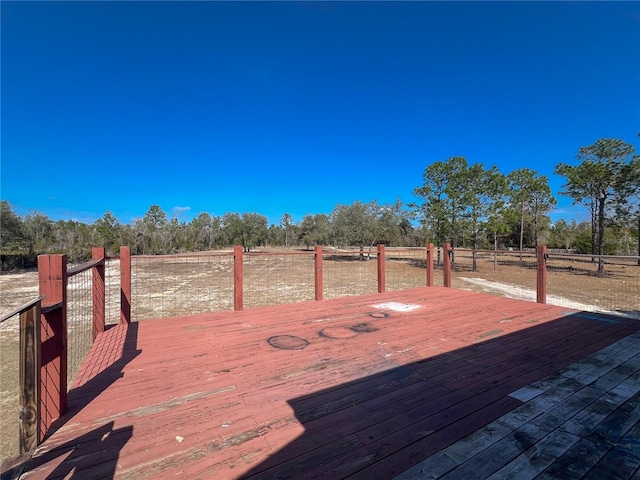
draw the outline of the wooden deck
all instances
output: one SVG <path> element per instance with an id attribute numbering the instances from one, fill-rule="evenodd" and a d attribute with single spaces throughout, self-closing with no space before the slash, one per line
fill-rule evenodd
<path id="1" fill-rule="evenodd" d="M 297 479 L 330 478 L 374 479 L 589 478 L 638 478 L 640 461 L 640 322 L 445 288 L 433 287 L 325 301 L 141 322 L 117 326 L 100 335 L 69 395 L 69 411 L 26 465 L 22 479 L 82 478 Z"/>

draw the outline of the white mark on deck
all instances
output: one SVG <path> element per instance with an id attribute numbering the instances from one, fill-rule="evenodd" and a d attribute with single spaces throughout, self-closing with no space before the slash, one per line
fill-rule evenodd
<path id="1" fill-rule="evenodd" d="M 389 310 L 400 312 L 406 312 L 415 310 L 421 308 L 421 305 L 400 303 L 398 302 L 388 302 L 384 303 L 378 304 L 371 306 L 374 308 Z"/>

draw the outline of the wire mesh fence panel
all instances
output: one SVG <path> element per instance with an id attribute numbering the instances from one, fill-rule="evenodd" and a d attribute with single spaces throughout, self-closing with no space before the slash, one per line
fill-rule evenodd
<path id="1" fill-rule="evenodd" d="M 393 291 L 417 287 L 426 286 L 426 249 L 422 248 L 406 249 L 399 249 L 385 248 L 385 267 L 386 291 Z"/>
<path id="2" fill-rule="evenodd" d="M 243 282 L 244 308 L 292 303 L 304 301 L 310 301 L 315 298 L 314 279 L 314 256 L 312 252 L 302 253 L 274 254 L 254 254 L 248 253 L 243 255 Z"/>
<path id="3" fill-rule="evenodd" d="M 588 311 L 621 314 L 640 318 L 640 266 L 638 266 L 638 257 L 600 256 L 565 254 L 549 254 L 547 261 L 547 303 Z M 603 272 L 598 274 L 599 259 L 604 259 Z"/>
<path id="4" fill-rule="evenodd" d="M 133 321 L 154 318 L 161 318 L 227 310 L 233 310 L 233 256 L 229 254 L 213 255 L 140 256 L 131 256 L 132 289 L 131 314 Z"/>
<path id="5" fill-rule="evenodd" d="M 443 263 L 444 259 L 443 258 L 443 249 L 440 247 L 434 247 L 434 256 L 433 260 L 434 268 L 434 286 L 444 286 Z"/>
<path id="6" fill-rule="evenodd" d="M 118 324 L 120 321 L 120 303 L 121 299 L 120 290 L 120 262 L 119 258 L 110 258 L 105 261 L 105 325 L 109 325 Z"/>
<path id="7" fill-rule="evenodd" d="M 93 342 L 92 332 L 93 314 L 92 269 L 88 269 L 68 278 L 67 291 L 67 384 L 70 389 L 74 379 L 89 351 Z"/>
<path id="8" fill-rule="evenodd" d="M 19 453 L 19 391 L 19 331 L 20 325 L 19 316 L 17 313 L 0 324 L 0 432 L 0 458 L 4 459 L 15 456 Z"/>
<path id="9" fill-rule="evenodd" d="M 521 252 L 504 250 L 480 250 L 475 252 L 465 249 L 455 249 L 451 255 L 452 265 L 452 287 L 467 290 L 492 294 L 505 297 L 532 301 L 536 301 L 536 257 L 535 252 Z"/>
<path id="10" fill-rule="evenodd" d="M 377 277 L 377 255 L 376 251 L 336 251 L 329 253 L 325 251 L 323 255 L 323 298 L 327 299 L 374 293 L 378 292 Z"/>

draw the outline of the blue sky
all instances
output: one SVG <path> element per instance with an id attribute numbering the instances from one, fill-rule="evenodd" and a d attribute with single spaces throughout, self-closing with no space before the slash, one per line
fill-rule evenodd
<path id="1" fill-rule="evenodd" d="M 53 218 L 93 222 L 110 209 L 123 224 L 143 215 L 153 203 L 186 221 L 200 213 L 258 212 L 276 224 L 287 211 L 299 222 L 305 214 L 330 213 L 337 203 L 414 201 L 413 189 L 421 185 L 424 169 L 432 162 L 461 154 L 471 163 L 496 164 L 504 174 L 526 166 L 548 176 L 553 192 L 559 192 L 563 179 L 552 174 L 557 162 L 574 162 L 578 149 L 605 137 L 619 138 L 640 147 L 640 2 L 256 2 L 1 2 L 1 198 L 10 202 L 17 213 L 42 212 Z M 586 210 L 561 196 L 552 218 L 586 219 Z"/>

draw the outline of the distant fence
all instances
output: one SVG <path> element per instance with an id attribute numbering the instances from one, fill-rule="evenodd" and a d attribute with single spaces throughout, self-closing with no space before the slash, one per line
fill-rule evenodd
<path id="1" fill-rule="evenodd" d="M 450 256 L 452 263 L 452 284 L 454 288 L 466 289 L 513 297 L 525 300 L 536 301 L 538 288 L 538 257 L 536 251 L 480 250 L 460 249 L 456 248 Z"/>
<path id="2" fill-rule="evenodd" d="M 194 253 L 178 255 L 140 255 L 128 257 L 130 274 L 131 318 L 135 321 L 143 319 L 176 316 L 192 313 L 199 313 L 233 309 L 233 265 L 233 255 L 228 253 L 201 254 Z M 127 258 L 120 256 L 120 268 L 127 269 Z"/>
<path id="3" fill-rule="evenodd" d="M 563 254 L 558 253 L 548 255 L 547 266 L 548 275 L 547 302 L 581 310 L 610 313 L 640 318 L 640 268 L 638 256 L 609 256 L 570 254 Z M 599 261 L 603 262 L 604 272 L 598 273 Z"/>
<path id="4" fill-rule="evenodd" d="M 452 262 L 452 287 L 471 290 L 530 301 L 539 301 L 581 310 L 616 314 L 640 318 L 640 269 L 638 256 L 612 256 L 584 255 L 555 250 L 550 252 L 540 246 L 538 251 L 545 250 L 541 259 L 536 252 L 529 251 L 489 250 L 476 250 L 476 269 L 473 268 L 473 250 L 456 248 L 450 255 Z M 604 261 L 604 273 L 598 273 L 599 259 Z"/>
<path id="5" fill-rule="evenodd" d="M 150 318 L 157 318 L 250 308 L 288 303 L 328 299 L 423 286 L 427 284 L 427 248 L 386 248 L 381 245 L 374 248 L 354 249 L 341 249 L 317 247 L 313 250 L 304 250 L 280 252 L 244 252 L 239 245 L 232 251 L 216 253 L 197 253 L 155 256 L 143 255 L 130 257 L 131 285 L 131 319 L 135 321 Z M 119 268 L 128 268 L 121 258 Z"/>
<path id="6" fill-rule="evenodd" d="M 452 249 L 446 244 L 437 248 L 390 248 L 380 245 L 375 248 L 340 249 L 318 246 L 313 250 L 277 252 L 243 252 L 242 246 L 226 252 L 131 257 L 131 318 L 135 320 L 185 315 L 334 298 L 431 285 L 472 290 L 526 300 L 579 306 L 598 311 L 598 302 L 580 302 L 583 267 L 573 266 L 572 278 L 558 276 L 558 261 L 585 261 L 595 282 L 587 296 L 607 304 L 607 311 L 638 313 L 638 280 L 637 257 L 625 257 L 626 274 L 619 285 L 615 285 L 616 278 L 622 274 L 615 269 L 622 257 L 606 257 L 604 275 L 596 275 L 597 256 L 581 256 L 560 251 L 549 253 L 543 246 L 534 251 Z M 613 287 L 617 290 L 615 295 L 606 294 Z"/>

